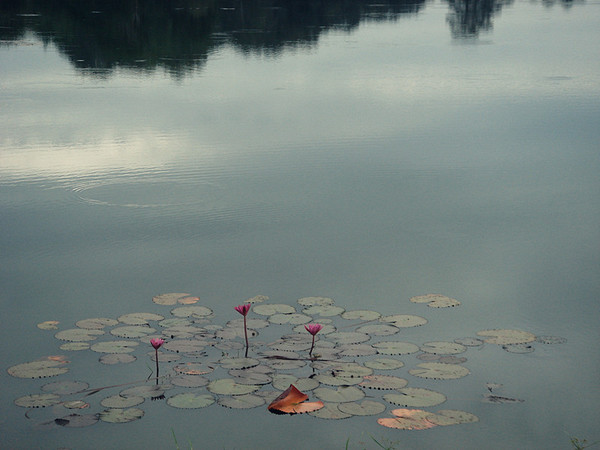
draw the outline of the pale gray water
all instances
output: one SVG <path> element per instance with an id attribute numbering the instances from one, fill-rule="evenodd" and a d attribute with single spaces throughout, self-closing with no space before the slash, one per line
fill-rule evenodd
<path id="1" fill-rule="evenodd" d="M 302 296 L 328 296 L 347 309 L 374 309 L 386 314 L 417 314 L 429 318 L 429 325 L 405 334 L 410 341 L 451 340 L 489 328 L 512 328 L 568 338 L 567 344 L 537 347 L 535 352 L 521 356 L 490 347 L 466 354 L 471 375 L 461 380 L 433 382 L 410 379 L 412 385 L 443 390 L 450 400 L 439 408 L 465 409 L 481 417 L 479 423 L 408 432 L 383 428 L 373 418 L 326 421 L 307 416 L 273 417 L 261 408 L 249 411 L 220 408 L 182 413 L 159 402 L 145 403 L 146 417 L 131 424 L 32 432 L 23 410 L 11 404 L 16 397 L 36 392 L 47 380 L 19 380 L 2 373 L 1 448 L 173 448 L 172 427 L 182 447 L 209 448 L 343 448 L 376 448 L 369 436 L 398 442 L 397 448 L 570 448 L 569 437 L 598 441 L 599 389 L 600 125 L 600 3 L 549 4 L 518 2 L 504 6 L 491 19 L 493 27 L 468 36 L 457 32 L 447 2 L 430 2 L 413 12 L 378 21 L 365 17 L 354 27 L 324 26 L 313 40 L 286 40 L 283 46 L 246 47 L 226 33 L 213 35 L 214 46 L 182 69 L 161 65 L 137 69 L 128 63 L 95 69 L 67 46 L 59 51 L 47 34 L 30 32 L 0 47 L 0 191 L 2 343 L 5 367 L 59 352 L 59 342 L 35 324 L 58 319 L 66 329 L 85 317 L 113 317 L 136 311 L 168 312 L 151 303 L 152 296 L 165 292 L 191 292 L 216 311 L 218 324 L 236 317 L 232 307 L 255 295 L 267 294 L 273 302 L 293 304 Z M 435 310 L 408 302 L 410 296 L 441 292 L 463 302 L 459 308 Z M 490 405 L 479 402 L 486 382 L 504 383 L 507 395 L 525 399 L 521 404 Z M 95 355 L 74 352 L 69 358 L 98 366 Z M 110 370 L 101 368 L 96 383 L 112 384 Z M 406 366 L 395 374 L 402 376 L 419 360 L 403 356 Z"/>

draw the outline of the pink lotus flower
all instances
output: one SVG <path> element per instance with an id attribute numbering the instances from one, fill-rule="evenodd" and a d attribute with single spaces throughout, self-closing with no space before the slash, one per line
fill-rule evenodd
<path id="1" fill-rule="evenodd" d="M 312 335 L 315 336 L 323 327 L 322 325 L 318 324 L 310 324 L 304 326 L 307 331 Z"/>
<path id="2" fill-rule="evenodd" d="M 234 308 L 237 311 L 245 317 L 248 313 L 251 307 L 251 304 L 242 304 L 244 305 L 239 305 Z"/>
<path id="3" fill-rule="evenodd" d="M 153 338 L 155 339 L 151 339 L 150 342 L 154 349 L 158 350 L 164 343 L 165 342 L 163 339 L 159 338 Z"/>

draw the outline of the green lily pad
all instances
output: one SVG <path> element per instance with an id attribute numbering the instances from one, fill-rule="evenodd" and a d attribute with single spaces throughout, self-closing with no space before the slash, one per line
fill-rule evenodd
<path id="1" fill-rule="evenodd" d="M 413 315 L 408 315 L 398 314 L 396 315 L 384 316 L 379 319 L 382 322 L 389 323 L 395 326 L 400 328 L 415 327 L 425 325 L 428 321 L 424 318 L 419 316 Z"/>
<path id="2" fill-rule="evenodd" d="M 306 361 L 300 360 L 285 360 L 271 359 L 267 361 L 266 360 L 266 364 L 274 370 L 293 370 L 298 369 L 306 365 Z"/>
<path id="3" fill-rule="evenodd" d="M 458 424 L 479 422 L 479 418 L 473 414 L 465 411 L 455 410 L 440 410 L 428 418 L 428 420 L 437 425 L 442 426 L 454 425 Z"/>
<path id="4" fill-rule="evenodd" d="M 69 351 L 78 351 L 87 350 L 90 348 L 90 344 L 87 342 L 67 342 L 59 346 L 60 350 Z"/>
<path id="5" fill-rule="evenodd" d="M 396 390 L 404 388 L 408 384 L 408 380 L 398 377 L 394 376 L 380 375 L 372 375 L 368 376 L 365 376 L 363 381 L 360 384 L 361 387 L 370 389 L 383 390 L 390 390 L 394 389 Z"/>
<path id="6" fill-rule="evenodd" d="M 366 344 L 352 344 L 348 345 L 343 345 L 338 348 L 337 355 L 344 357 L 351 357 L 368 356 L 372 355 L 377 354 L 377 350 L 370 345 Z"/>
<path id="7" fill-rule="evenodd" d="M 483 336 L 485 342 L 498 345 L 521 344 L 532 342 L 536 339 L 536 336 L 531 333 L 519 330 L 505 329 L 495 329 L 491 330 L 485 330 L 477 332 L 477 336 Z"/>
<path id="8" fill-rule="evenodd" d="M 428 363 L 422 363 L 417 365 L 418 368 L 409 370 L 410 374 L 421 378 L 432 379 L 457 379 L 468 375 L 471 372 L 466 368 L 462 366 L 454 364 L 447 364 L 432 362 Z"/>
<path id="9" fill-rule="evenodd" d="M 373 336 L 384 336 L 393 335 L 399 332 L 400 330 L 399 328 L 392 325 L 384 324 L 371 324 L 365 325 L 360 327 L 356 329 L 356 332 L 363 333 Z"/>
<path id="10" fill-rule="evenodd" d="M 253 329 L 261 329 L 269 326 L 269 322 L 266 320 L 258 318 L 246 318 L 246 327 Z M 227 327 L 234 328 L 243 328 L 244 324 L 243 317 L 238 319 L 230 320 L 226 325 Z"/>
<path id="11" fill-rule="evenodd" d="M 124 397 L 129 397 L 133 396 L 153 399 L 163 397 L 165 390 L 172 388 L 172 385 L 163 385 L 147 384 L 145 385 L 137 386 L 123 390 L 118 394 Z"/>
<path id="12" fill-rule="evenodd" d="M 345 309 L 337 306 L 331 305 L 314 305 L 309 307 L 302 310 L 303 313 L 309 315 L 316 315 L 324 317 L 330 317 L 339 315 L 343 313 Z"/>
<path id="13" fill-rule="evenodd" d="M 55 337 L 60 340 L 74 342 L 91 341 L 97 339 L 98 336 L 105 334 L 103 330 L 87 329 L 75 328 L 61 331 L 55 334 Z"/>
<path id="14" fill-rule="evenodd" d="M 229 375 L 232 376 L 235 382 L 240 384 L 255 385 L 263 385 L 268 384 L 272 382 L 272 378 L 269 374 L 272 373 L 272 369 L 267 366 L 260 366 L 262 367 L 266 367 L 271 373 L 265 373 L 261 370 L 262 371 L 253 371 L 254 367 L 249 369 L 233 369 L 229 371 Z"/>
<path id="15" fill-rule="evenodd" d="M 105 354 L 100 357 L 99 360 L 102 364 L 110 365 L 121 364 L 125 364 L 133 362 L 137 359 L 135 356 L 127 353 L 113 353 L 109 354 Z"/>
<path id="16" fill-rule="evenodd" d="M 152 301 L 157 304 L 162 305 L 169 306 L 177 304 L 180 299 L 184 299 L 192 296 L 191 294 L 183 293 L 167 293 L 165 294 L 161 294 L 153 297 Z"/>
<path id="17" fill-rule="evenodd" d="M 29 378 L 33 379 L 40 378 L 45 378 L 59 375 L 68 372 L 68 368 L 63 365 L 68 361 L 53 359 L 44 359 L 20 364 L 8 368 L 7 371 L 11 376 L 19 378 Z"/>
<path id="18" fill-rule="evenodd" d="M 413 353 L 419 351 L 419 347 L 416 345 L 411 343 L 405 342 L 388 341 L 384 341 L 372 345 L 377 349 L 378 353 L 388 355 L 405 355 Z"/>
<path id="19" fill-rule="evenodd" d="M 320 382 L 313 378 L 299 378 L 293 375 L 289 374 L 277 374 L 273 376 L 272 385 L 276 390 L 284 391 L 292 384 L 299 390 L 302 392 L 311 391 L 319 387 Z"/>
<path id="20" fill-rule="evenodd" d="M 58 329 L 58 324 L 61 322 L 57 321 L 43 321 L 45 322 L 38 323 L 37 326 L 39 329 L 46 330 L 54 330 Z"/>
<path id="21" fill-rule="evenodd" d="M 118 316 L 118 321 L 125 324 L 130 325 L 148 325 L 150 321 L 160 321 L 165 319 L 162 315 L 151 313 L 131 313 L 129 314 L 125 314 L 119 317 Z"/>
<path id="22" fill-rule="evenodd" d="M 507 345 L 502 345 L 502 349 L 508 352 L 512 353 L 516 353 L 520 354 L 529 353 L 533 352 L 535 349 L 533 345 L 527 344 L 505 344 Z"/>
<path id="23" fill-rule="evenodd" d="M 211 394 L 180 393 L 168 398 L 167 403 L 168 405 L 176 408 L 187 409 L 195 409 L 207 407 L 211 405 L 215 402 L 215 398 Z"/>
<path id="24" fill-rule="evenodd" d="M 379 312 L 367 310 L 355 310 L 351 311 L 346 311 L 340 316 L 344 319 L 348 320 L 352 320 L 371 321 L 379 319 L 381 315 Z"/>
<path id="25" fill-rule="evenodd" d="M 305 306 L 325 306 L 334 304 L 334 300 L 330 298 L 324 297 L 305 297 L 297 300 L 298 304 Z"/>
<path id="26" fill-rule="evenodd" d="M 225 357 L 220 360 L 219 363 L 224 369 L 245 369 L 253 367 L 259 365 L 260 361 L 256 359 L 252 358 L 246 358 L 242 357 L 238 358 Z"/>
<path id="27" fill-rule="evenodd" d="M 144 397 L 140 396 L 129 396 L 125 397 L 120 395 L 115 395 L 105 398 L 99 403 L 106 408 L 114 408 L 121 409 L 128 408 L 139 405 L 145 401 Z"/>
<path id="28" fill-rule="evenodd" d="M 439 294 L 429 294 L 425 295 L 417 296 L 411 298 L 410 301 L 414 303 L 427 303 L 427 306 L 434 308 L 438 308 L 455 307 L 460 305 L 460 302 L 458 300 Z"/>
<path id="29" fill-rule="evenodd" d="M 108 341 L 104 342 L 97 343 L 91 346 L 91 350 L 100 353 L 129 353 L 134 351 L 139 344 L 138 342 L 132 341 Z"/>
<path id="30" fill-rule="evenodd" d="M 459 357 L 452 355 L 448 355 L 444 356 L 440 356 L 438 362 L 448 364 L 462 364 L 467 361 L 467 358 L 463 357 Z"/>
<path id="31" fill-rule="evenodd" d="M 88 318 L 90 319 L 85 319 L 77 321 L 75 325 L 80 328 L 89 329 L 102 329 L 108 326 L 113 326 L 119 323 L 117 320 L 109 318 Z"/>
<path id="32" fill-rule="evenodd" d="M 136 339 L 144 337 L 157 331 L 153 328 L 142 326 L 132 325 L 130 326 L 124 326 L 115 328 L 110 331 L 111 334 L 117 337 L 125 338 L 130 339 Z"/>
<path id="33" fill-rule="evenodd" d="M 362 399 L 365 395 L 362 390 L 354 386 L 340 386 L 336 389 L 322 387 L 316 388 L 313 392 L 315 396 L 326 402 L 339 403 L 356 401 Z"/>
<path id="34" fill-rule="evenodd" d="M 338 409 L 344 413 L 349 414 L 355 416 L 366 416 L 379 414 L 386 410 L 386 406 L 382 403 L 371 400 L 364 400 L 361 402 L 346 402 L 337 404 Z"/>
<path id="35" fill-rule="evenodd" d="M 312 378 L 322 384 L 330 386 L 346 386 L 357 385 L 362 382 L 363 378 L 361 377 L 352 377 L 340 376 L 334 374 L 336 372 L 320 373 Z"/>
<path id="36" fill-rule="evenodd" d="M 244 304 L 248 303 L 253 304 L 258 303 L 262 303 L 269 300 L 269 297 L 264 295 L 258 295 L 248 299 L 243 302 Z"/>
<path id="37" fill-rule="evenodd" d="M 289 314 L 283 314 L 280 313 L 269 316 L 268 320 L 272 323 L 281 325 L 286 324 L 296 325 L 300 324 L 304 324 L 309 322 L 313 319 L 311 317 L 304 314 L 297 313 Z"/>
<path id="38" fill-rule="evenodd" d="M 78 393 L 83 391 L 89 387 L 88 383 L 80 381 L 59 381 L 46 384 L 41 387 L 42 391 L 47 392 L 53 393 L 59 395 L 68 395 Z"/>
<path id="39" fill-rule="evenodd" d="M 427 419 L 433 414 L 426 411 L 414 409 L 396 409 L 391 412 L 395 415 L 391 418 L 379 418 L 377 421 L 379 424 L 390 428 L 408 430 L 420 430 L 432 428 L 436 425 Z"/>
<path id="40" fill-rule="evenodd" d="M 472 337 L 464 337 L 462 338 L 458 338 L 453 341 L 457 343 L 463 345 L 467 347 L 478 347 L 484 345 L 484 341 L 480 339 Z"/>
<path id="41" fill-rule="evenodd" d="M 462 353 L 466 351 L 466 347 L 460 344 L 453 342 L 436 341 L 434 342 L 426 342 L 421 346 L 421 350 L 424 352 L 440 355 L 441 354 L 445 355 L 458 354 Z"/>
<path id="42" fill-rule="evenodd" d="M 328 335 L 327 338 L 341 345 L 344 344 L 356 344 L 364 342 L 370 340 L 370 336 L 364 333 L 354 332 L 335 332 Z"/>
<path id="43" fill-rule="evenodd" d="M 79 428 L 93 425 L 98 422 L 99 419 L 97 414 L 87 414 L 83 415 L 75 414 L 70 414 L 59 419 L 55 419 L 55 423 L 61 426 L 72 428 Z"/>
<path id="44" fill-rule="evenodd" d="M 184 327 L 192 326 L 192 322 L 186 318 L 175 317 L 173 318 L 168 318 L 158 322 L 159 326 L 169 329 L 169 328 Z M 170 333 L 166 332 L 164 333 L 168 335 Z M 190 330 L 185 331 L 192 331 L 192 329 L 188 329 Z M 192 328 L 195 330 L 195 327 Z"/>
<path id="45" fill-rule="evenodd" d="M 56 394 L 51 393 L 49 394 L 34 394 L 21 397 L 18 398 L 14 401 L 15 405 L 26 408 L 42 408 L 54 405 L 60 403 L 60 396 Z"/>
<path id="46" fill-rule="evenodd" d="M 344 419 L 352 417 L 352 414 L 345 413 L 339 409 L 337 403 L 325 403 L 323 407 L 315 411 L 309 412 L 308 414 L 315 417 L 322 419 L 333 420 L 337 420 Z"/>
<path id="47" fill-rule="evenodd" d="M 201 318 L 210 316 L 214 313 L 210 308 L 203 306 L 182 306 L 184 307 L 179 307 L 172 310 L 171 313 L 173 316 L 182 318 L 189 317 Z"/>
<path id="48" fill-rule="evenodd" d="M 244 395 L 238 395 L 231 397 L 222 397 L 218 399 L 218 404 L 224 407 L 235 409 L 248 409 L 255 408 L 261 406 L 265 404 L 265 399 L 260 396 L 252 394 L 246 394 Z"/>
<path id="49" fill-rule="evenodd" d="M 182 387 L 193 388 L 203 387 L 209 384 L 209 380 L 206 378 L 201 376 L 195 375 L 185 375 L 181 374 L 183 375 L 178 375 L 170 378 L 170 383 L 176 386 Z"/>
<path id="50" fill-rule="evenodd" d="M 293 306 L 285 304 L 263 304 L 257 305 L 252 307 L 252 311 L 257 314 L 266 316 L 270 316 L 274 314 L 291 314 L 296 313 L 296 309 Z"/>
<path id="51" fill-rule="evenodd" d="M 210 382 L 207 388 L 209 391 L 215 394 L 226 395 L 241 395 L 248 394 L 254 392 L 261 387 L 257 385 L 249 385 L 236 383 L 233 379 L 225 378 L 221 379 L 214 380 Z"/>
<path id="52" fill-rule="evenodd" d="M 183 363 L 185 364 L 180 364 L 174 367 L 175 372 L 180 374 L 191 375 L 202 375 L 210 373 L 214 370 L 214 368 L 203 363 Z"/>
<path id="53" fill-rule="evenodd" d="M 404 366 L 403 362 L 395 359 L 387 358 L 379 358 L 364 362 L 364 366 L 372 369 L 379 370 L 394 370 L 400 368 Z"/>
<path id="54" fill-rule="evenodd" d="M 442 403 L 446 401 L 446 396 L 443 394 L 432 390 L 421 388 L 406 387 L 398 390 L 398 393 L 392 393 L 384 395 L 383 399 L 394 405 L 406 407 L 431 407 Z"/>
<path id="55" fill-rule="evenodd" d="M 216 338 L 226 340 L 232 340 L 237 338 L 241 339 L 245 339 L 245 333 L 243 327 L 226 327 L 216 331 L 215 336 Z M 247 333 L 248 337 L 256 337 L 258 334 L 258 332 L 252 329 L 247 329 Z"/>
<path id="56" fill-rule="evenodd" d="M 105 422 L 114 423 L 125 423 L 140 419 L 144 416 L 144 411 L 140 409 L 136 408 L 118 409 L 120 408 L 112 408 L 102 411 L 99 415 L 99 419 Z"/>
<path id="57" fill-rule="evenodd" d="M 63 401 L 62 406 L 68 409 L 82 409 L 89 408 L 90 404 L 82 400 L 72 400 L 74 401 L 70 401 L 64 402 Z"/>
<path id="58" fill-rule="evenodd" d="M 176 339 L 168 342 L 163 345 L 163 349 L 177 353 L 186 353 L 191 354 L 204 352 L 206 347 L 206 342 L 194 339 Z"/>

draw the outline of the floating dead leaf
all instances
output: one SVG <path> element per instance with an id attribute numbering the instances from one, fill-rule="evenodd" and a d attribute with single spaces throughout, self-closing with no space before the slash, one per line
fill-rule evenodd
<path id="1" fill-rule="evenodd" d="M 380 375 L 372 375 L 368 376 L 365 376 L 363 382 L 360 383 L 360 386 L 364 388 L 380 390 L 390 390 L 395 389 L 397 390 L 403 388 L 408 384 L 408 380 L 398 377 L 394 376 Z"/>
<path id="2" fill-rule="evenodd" d="M 60 340 L 74 342 L 91 341 L 97 339 L 97 337 L 104 334 L 104 331 L 100 330 L 75 328 L 76 329 L 69 329 L 61 331 L 55 334 L 55 337 Z"/>
<path id="3" fill-rule="evenodd" d="M 218 404 L 224 407 L 235 409 L 249 409 L 261 406 L 265 404 L 265 400 L 263 397 L 253 394 L 247 394 L 243 395 L 239 395 L 231 397 L 222 397 L 218 400 Z"/>
<path id="4" fill-rule="evenodd" d="M 514 344 L 522 344 L 534 341 L 537 338 L 531 333 L 519 330 L 507 329 L 493 329 L 491 330 L 485 330 L 477 332 L 477 335 L 485 337 L 484 341 L 491 344 L 503 345 Z"/>
<path id="5" fill-rule="evenodd" d="M 110 365 L 131 363 L 137 359 L 135 356 L 127 353 L 115 353 L 111 354 L 107 354 L 100 356 L 99 361 L 103 364 Z"/>
<path id="6" fill-rule="evenodd" d="M 61 322 L 57 321 L 43 321 L 45 322 L 38 323 L 37 326 L 39 329 L 46 330 L 54 330 L 58 329 L 58 324 Z"/>
<path id="7" fill-rule="evenodd" d="M 168 398 L 167 403 L 168 405 L 176 408 L 185 409 L 196 409 L 208 407 L 214 403 L 215 399 L 212 395 L 208 394 L 184 393 L 180 393 Z"/>
<path id="8" fill-rule="evenodd" d="M 410 301 L 414 303 L 427 303 L 427 306 L 434 308 L 438 308 L 453 307 L 461 305 L 459 301 L 441 294 L 427 294 L 425 295 L 417 296 L 410 298 Z"/>
<path id="9" fill-rule="evenodd" d="M 55 423 L 58 425 L 71 428 L 79 428 L 93 425 L 98 422 L 99 418 L 97 414 L 87 414 L 83 415 L 75 414 L 70 414 L 59 419 L 55 419 Z"/>
<path id="10" fill-rule="evenodd" d="M 360 327 L 356 329 L 356 332 L 363 333 L 374 336 L 384 336 L 393 335 L 399 332 L 400 330 L 399 328 L 392 325 L 384 324 L 371 324 L 365 325 Z"/>
<path id="11" fill-rule="evenodd" d="M 381 354 L 392 355 L 405 355 L 413 353 L 419 351 L 419 347 L 414 344 L 406 342 L 384 341 L 372 345 L 376 348 L 377 352 Z"/>
<path id="12" fill-rule="evenodd" d="M 471 372 L 466 368 L 462 366 L 454 364 L 446 364 L 434 362 L 422 363 L 417 365 L 418 368 L 409 370 L 410 374 L 421 378 L 432 379 L 457 379 L 468 375 Z"/>
<path id="13" fill-rule="evenodd" d="M 379 319 L 382 316 L 379 312 L 367 310 L 354 310 L 350 311 L 346 311 L 340 316 L 344 319 L 348 320 L 352 320 L 371 321 Z"/>
<path id="14" fill-rule="evenodd" d="M 102 411 L 99 415 L 99 419 L 105 422 L 114 423 L 125 423 L 137 420 L 144 416 L 144 411 L 140 409 L 136 408 L 130 408 L 124 409 L 113 408 L 106 410 Z"/>
<path id="15" fill-rule="evenodd" d="M 298 304 L 305 306 L 325 306 L 334 304 L 334 300 L 330 298 L 324 297 L 305 297 L 297 300 Z"/>
<path id="16" fill-rule="evenodd" d="M 291 385 L 274 400 L 269 404 L 268 409 L 271 412 L 277 414 L 296 414 L 300 413 L 313 412 L 324 407 L 323 402 L 319 401 L 315 402 L 306 402 L 309 396 L 305 394 L 297 389 L 294 385 Z"/>
<path id="17" fill-rule="evenodd" d="M 409 387 L 405 387 L 401 389 L 398 389 L 398 393 L 392 393 L 384 395 L 383 399 L 390 403 L 398 406 L 409 407 L 431 407 L 442 403 L 446 401 L 446 396 L 443 394 L 429 389 Z"/>
<path id="18" fill-rule="evenodd" d="M 119 317 L 118 316 L 118 321 L 125 324 L 130 325 L 148 325 L 150 321 L 161 321 L 165 319 L 162 315 L 151 313 L 145 313 L 141 312 L 139 313 L 135 313 L 125 314 Z"/>
<path id="19" fill-rule="evenodd" d="M 81 392 L 88 388 L 89 384 L 85 382 L 79 381 L 56 381 L 58 382 L 47 383 L 41 387 L 42 391 L 47 392 L 53 393 L 59 395 L 68 395 Z"/>
<path id="20" fill-rule="evenodd" d="M 114 408 L 121 409 L 128 408 L 139 405 L 145 401 L 144 397 L 140 396 L 129 396 L 125 397 L 120 395 L 115 395 L 105 398 L 99 403 L 106 408 Z"/>
<path id="21" fill-rule="evenodd" d="M 396 416 L 392 418 L 380 418 L 376 421 L 381 425 L 391 428 L 409 430 L 420 430 L 432 428 L 436 425 L 428 420 L 432 413 L 423 410 L 413 409 L 396 409 L 391 412 Z"/>
<path id="22" fill-rule="evenodd" d="M 100 353 L 129 353 L 134 351 L 139 344 L 138 342 L 134 341 L 125 341 L 122 340 L 118 341 L 109 341 L 97 343 L 91 346 L 91 350 Z"/>
<path id="23" fill-rule="evenodd" d="M 108 326 L 113 326 L 119 323 L 117 320 L 109 318 L 92 318 L 80 320 L 76 322 L 76 326 L 80 328 L 89 329 L 102 329 Z"/>
<path id="24" fill-rule="evenodd" d="M 394 370 L 400 368 L 404 366 L 403 362 L 395 359 L 389 358 L 379 358 L 372 360 L 364 362 L 364 366 L 372 369 L 379 370 Z"/>
<path id="25" fill-rule="evenodd" d="M 458 354 L 462 353 L 466 351 L 466 347 L 460 344 L 453 342 L 435 341 L 433 342 L 427 342 L 422 345 L 420 349 L 424 352 L 440 355 L 447 355 Z"/>
<path id="26" fill-rule="evenodd" d="M 18 398 L 14 401 L 15 405 L 26 408 L 42 408 L 54 405 L 60 403 L 60 396 L 56 394 L 51 393 L 49 394 L 33 394 L 21 397 Z"/>
<path id="27" fill-rule="evenodd" d="M 8 368 L 7 371 L 11 376 L 19 378 L 32 378 L 30 379 L 53 377 L 68 372 L 68 368 L 64 366 L 68 361 L 60 359 L 49 359 L 53 357 L 47 357 L 47 358 L 20 364 Z"/>
<path id="28" fill-rule="evenodd" d="M 296 310 L 293 306 L 285 304 L 263 304 L 259 305 L 253 306 L 251 310 L 255 313 L 260 315 L 269 316 L 275 314 L 292 314 L 296 312 Z"/>
<path id="29" fill-rule="evenodd" d="M 335 403 L 350 402 L 359 400 L 364 398 L 365 394 L 362 390 L 354 386 L 340 386 L 336 389 L 321 387 L 317 388 L 313 391 L 315 395 L 323 401 Z"/>
<path id="30" fill-rule="evenodd" d="M 348 402 L 340 403 L 336 406 L 341 412 L 355 416 L 366 416 L 379 414 L 386 410 L 386 406 L 382 403 L 371 400 L 364 400 L 361 402 Z"/>
<path id="31" fill-rule="evenodd" d="M 400 328 L 415 327 L 425 325 L 428 321 L 424 318 L 420 316 L 412 315 L 408 315 L 398 314 L 396 315 L 384 316 L 379 319 L 382 322 L 389 323 L 395 326 Z"/>

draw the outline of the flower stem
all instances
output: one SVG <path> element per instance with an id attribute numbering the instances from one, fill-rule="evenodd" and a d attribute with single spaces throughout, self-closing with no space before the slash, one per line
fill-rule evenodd
<path id="1" fill-rule="evenodd" d="M 311 348 L 309 352 L 309 356 L 312 360 L 312 353 L 314 348 L 315 340 L 315 335 L 312 335 L 312 343 Z"/>
<path id="2" fill-rule="evenodd" d="M 158 352 L 158 348 L 156 348 L 155 351 L 156 369 L 156 383 L 158 386 L 159 368 L 159 361 Z"/>
<path id="3" fill-rule="evenodd" d="M 246 346 L 245 356 L 247 359 L 248 355 L 248 351 L 249 345 L 247 331 L 246 321 L 246 317 L 244 314 L 244 327 Z"/>

